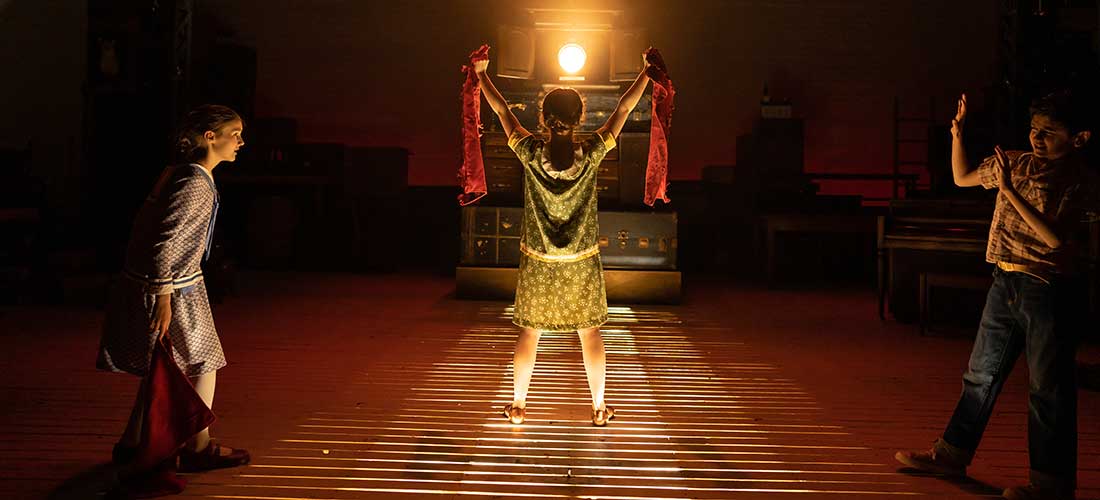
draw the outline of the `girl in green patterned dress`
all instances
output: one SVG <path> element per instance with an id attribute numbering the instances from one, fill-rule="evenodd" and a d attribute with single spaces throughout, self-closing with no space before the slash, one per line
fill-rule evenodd
<path id="1" fill-rule="evenodd" d="M 605 352 L 599 328 L 607 319 L 607 302 L 598 242 L 596 178 L 599 164 L 607 152 L 615 147 L 617 138 L 631 112 L 643 95 L 649 82 L 646 72 L 648 64 L 643 54 L 643 70 L 622 97 L 606 123 L 578 147 L 574 142 L 574 133 L 584 113 L 584 106 L 579 94 L 571 88 L 557 88 L 543 98 L 541 114 L 542 129 L 548 131 L 548 137 L 536 137 L 521 125 L 486 73 L 489 60 L 476 61 L 474 67 L 481 91 L 500 120 L 511 148 L 524 166 L 524 221 L 520 239 L 521 251 L 513 321 L 521 329 L 514 353 L 514 400 L 504 408 L 504 415 L 515 425 L 524 422 L 526 398 L 535 362 L 537 345 L 542 331 L 577 331 L 581 341 L 585 368 L 592 397 L 592 423 L 603 427 L 614 415 L 614 409 L 604 402 Z"/>

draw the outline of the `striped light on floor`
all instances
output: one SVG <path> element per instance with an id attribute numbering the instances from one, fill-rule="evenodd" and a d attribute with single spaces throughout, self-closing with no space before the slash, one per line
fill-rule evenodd
<path id="1" fill-rule="evenodd" d="M 216 498 L 298 499 L 486 497 L 646 500 L 783 496 L 888 497 L 917 495 L 892 468 L 860 445 L 840 426 L 827 424 L 814 398 L 738 340 L 736 333 L 679 315 L 671 308 L 610 307 L 610 319 L 602 331 L 608 355 L 607 401 L 617 409 L 617 418 L 604 428 L 590 426 L 591 402 L 576 334 L 549 333 L 542 335 L 528 403 L 528 422 L 512 426 L 499 413 L 511 396 L 511 357 L 517 329 L 510 324 L 512 307 L 484 306 L 475 327 L 464 330 L 442 360 L 431 364 L 392 359 L 370 365 L 370 385 L 389 385 L 403 398 L 401 407 L 367 406 L 351 411 L 328 409 L 314 413 L 269 455 L 257 458 L 231 486 L 241 489 L 241 495 L 212 495 Z M 445 336 L 451 331 L 423 334 Z"/>

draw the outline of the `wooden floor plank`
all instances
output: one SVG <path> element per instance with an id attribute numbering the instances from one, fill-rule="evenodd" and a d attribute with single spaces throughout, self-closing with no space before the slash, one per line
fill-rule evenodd
<path id="1" fill-rule="evenodd" d="M 590 426 L 590 398 L 576 334 L 545 334 L 541 340 L 526 424 L 513 427 L 498 412 L 511 397 L 511 354 L 516 332 L 506 303 L 453 300 L 453 281 L 429 276 L 282 275 L 251 274 L 239 294 L 216 308 L 215 316 L 230 364 L 218 374 L 215 434 L 227 444 L 250 448 L 255 459 L 249 467 L 190 475 L 185 497 L 299 499 L 390 498 L 564 498 L 641 499 L 726 498 L 991 498 L 1027 477 L 1025 369 L 1021 364 L 1007 385 L 971 470 L 972 480 L 948 481 L 929 475 L 902 473 L 892 457 L 895 450 L 926 447 L 938 436 L 957 398 L 971 340 L 962 337 L 920 337 L 914 327 L 876 320 L 873 295 L 863 291 L 774 291 L 705 282 L 690 288 L 683 306 L 614 306 L 603 332 L 608 354 L 607 399 L 619 412 L 608 428 Z M 128 413 L 137 379 L 93 370 L 100 310 L 36 307 L 0 308 L 0 328 L 10 349 L 0 354 L 0 366 L 13 375 L 0 383 L 0 394 L 12 402 L 0 418 L 0 498 L 87 498 L 111 482 L 105 462 Z M 1100 498 L 1100 394 L 1081 391 L 1079 498 Z M 1096 346 L 1084 346 L 1080 358 L 1093 363 L 1100 355 Z"/>

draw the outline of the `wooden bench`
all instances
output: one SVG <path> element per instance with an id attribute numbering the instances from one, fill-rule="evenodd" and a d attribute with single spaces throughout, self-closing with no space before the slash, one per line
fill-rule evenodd
<path id="1" fill-rule="evenodd" d="M 992 275 L 974 275 L 928 272 L 921 272 L 919 276 L 919 322 L 920 334 L 923 335 L 929 330 L 932 289 L 936 287 L 975 290 L 987 290 L 991 287 L 993 280 Z"/>

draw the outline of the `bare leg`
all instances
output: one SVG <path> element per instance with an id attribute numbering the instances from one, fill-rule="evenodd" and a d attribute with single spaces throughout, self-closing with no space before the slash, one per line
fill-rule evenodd
<path id="1" fill-rule="evenodd" d="M 517 408 L 525 408 L 527 395 L 535 364 L 538 341 L 541 335 L 541 331 L 522 327 L 515 346 L 514 361 L 514 393 L 513 406 Z"/>
<path id="2" fill-rule="evenodd" d="M 196 391 L 207 406 L 212 409 L 216 383 L 216 371 L 212 371 L 190 379 Z M 200 451 L 204 449 L 209 445 L 210 439 L 209 428 L 205 428 L 189 440 L 187 444 L 187 448 L 193 451 Z"/>
<path id="3" fill-rule="evenodd" d="M 578 330 L 579 335 L 582 346 L 583 359 L 593 401 L 593 409 L 598 410 L 603 408 L 605 404 L 604 397 L 605 387 L 606 355 L 603 341 L 598 327 Z"/>

